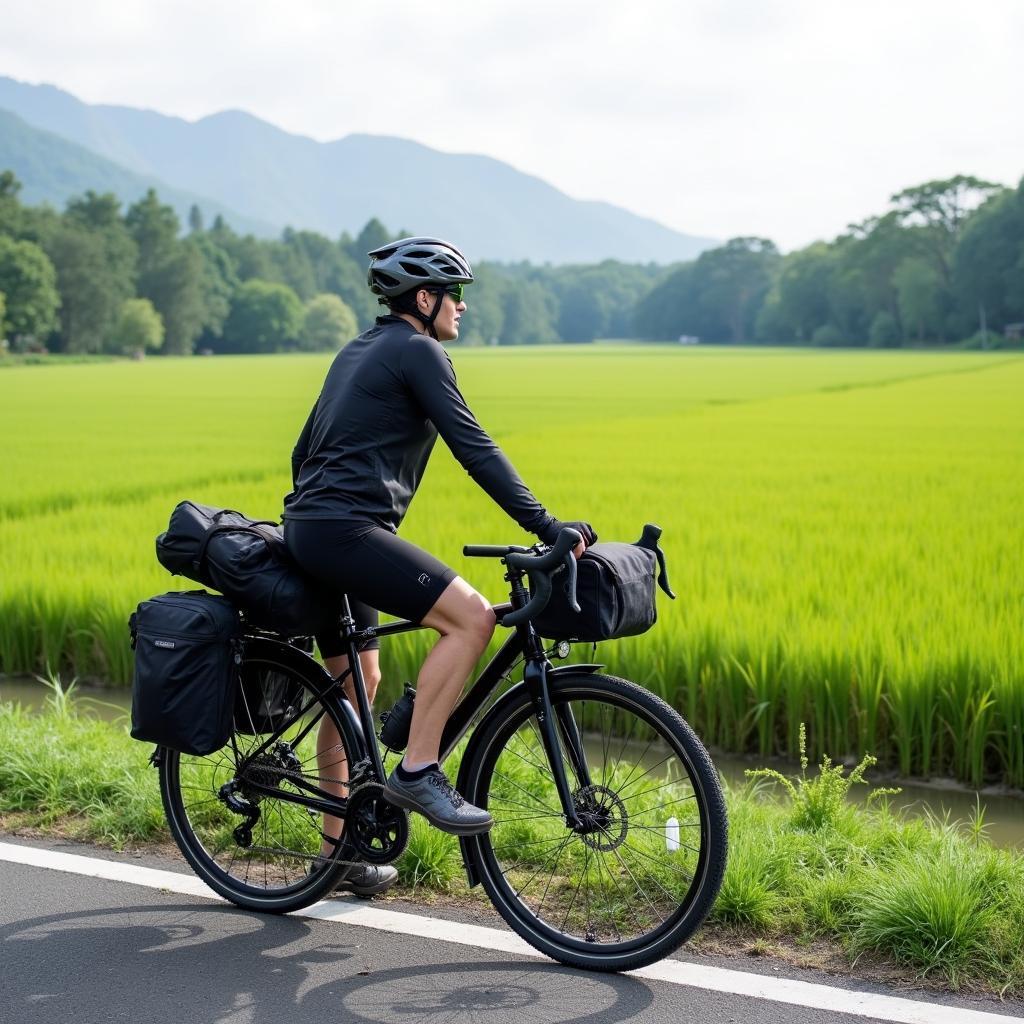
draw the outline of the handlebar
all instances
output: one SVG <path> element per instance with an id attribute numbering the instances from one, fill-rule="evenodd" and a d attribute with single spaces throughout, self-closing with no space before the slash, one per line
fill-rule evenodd
<path id="1" fill-rule="evenodd" d="M 583 538 L 575 529 L 565 527 L 559 533 L 554 544 L 549 549 L 539 544 L 531 548 L 513 545 L 465 545 L 462 553 L 468 557 L 500 557 L 508 567 L 525 570 L 530 580 L 531 598 L 525 606 L 505 614 L 500 621 L 503 627 L 512 627 L 539 615 L 547 605 L 553 591 L 553 578 L 564 569 L 567 573 L 566 592 L 570 606 L 578 614 L 581 610 L 576 598 L 577 564 L 572 552 Z M 662 590 L 673 600 L 676 596 L 669 586 L 664 554 L 658 544 L 662 531 L 655 524 L 646 524 L 636 545 L 655 552 L 659 568 L 657 580 Z"/>
<path id="2" fill-rule="evenodd" d="M 525 606 L 505 615 L 500 623 L 505 627 L 511 627 L 537 616 L 546 607 L 551 596 L 553 578 L 563 567 L 568 573 L 567 593 L 570 605 L 577 614 L 581 609 L 576 598 L 577 565 L 572 551 L 582 540 L 581 533 L 567 526 L 560 531 L 554 545 L 544 554 L 512 552 L 504 560 L 510 567 L 526 569 L 531 585 L 531 599 Z"/>

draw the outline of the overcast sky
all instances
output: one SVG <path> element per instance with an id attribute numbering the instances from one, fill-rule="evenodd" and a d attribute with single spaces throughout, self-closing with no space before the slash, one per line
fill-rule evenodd
<path id="1" fill-rule="evenodd" d="M 883 211 L 892 192 L 926 180 L 963 172 L 1015 185 L 1024 172 L 1024 1 L 1002 0 L 947 3 L 942 0 L 703 0 L 495 2 L 460 0 L 350 4 L 344 0 L 178 0 L 6 1 L 0 9 L 0 75 L 57 85 L 88 101 L 143 106 L 192 120 L 227 108 L 242 108 L 292 132 L 327 141 L 354 132 L 399 135 L 445 151 L 488 154 L 542 178 L 574 197 L 610 201 L 684 232 L 721 238 L 743 234 L 769 237 L 786 250 L 835 235 L 849 223 Z"/>

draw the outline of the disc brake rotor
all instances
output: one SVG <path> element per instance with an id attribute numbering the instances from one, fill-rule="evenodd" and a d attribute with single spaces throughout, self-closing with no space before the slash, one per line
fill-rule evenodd
<path id="1" fill-rule="evenodd" d="M 599 785 L 592 785 L 582 788 L 574 794 L 573 801 L 582 827 L 580 834 L 582 841 L 593 849 L 604 852 L 615 850 L 623 843 L 628 832 L 628 815 L 625 805 L 616 793 L 607 787 Z"/>

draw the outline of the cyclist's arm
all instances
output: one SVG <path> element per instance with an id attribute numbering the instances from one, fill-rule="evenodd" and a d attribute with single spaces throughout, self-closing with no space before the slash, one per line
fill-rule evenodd
<path id="1" fill-rule="evenodd" d="M 309 445 L 314 420 L 319 399 L 315 403 L 300 434 L 292 453 L 291 460 L 293 490 L 297 485 L 297 478 L 302 465 L 308 455 Z"/>
<path id="2" fill-rule="evenodd" d="M 458 387 L 453 367 L 447 353 L 439 343 L 425 337 L 416 337 L 411 340 L 404 350 L 402 364 L 403 378 L 453 454 L 474 480 L 501 508 L 525 530 L 539 536 L 555 521 L 529 490 L 509 460 L 481 426 L 466 403 Z"/>

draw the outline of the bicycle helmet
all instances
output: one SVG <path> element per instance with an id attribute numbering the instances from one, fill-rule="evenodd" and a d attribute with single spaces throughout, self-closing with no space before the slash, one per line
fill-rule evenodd
<path id="1" fill-rule="evenodd" d="M 442 286 L 461 283 L 468 284 L 474 281 L 473 271 L 468 261 L 458 248 L 444 240 L 428 237 L 412 237 L 400 239 L 367 253 L 371 260 L 367 277 L 368 284 L 372 292 L 386 299 L 394 298 L 413 289 L 431 285 Z"/>

